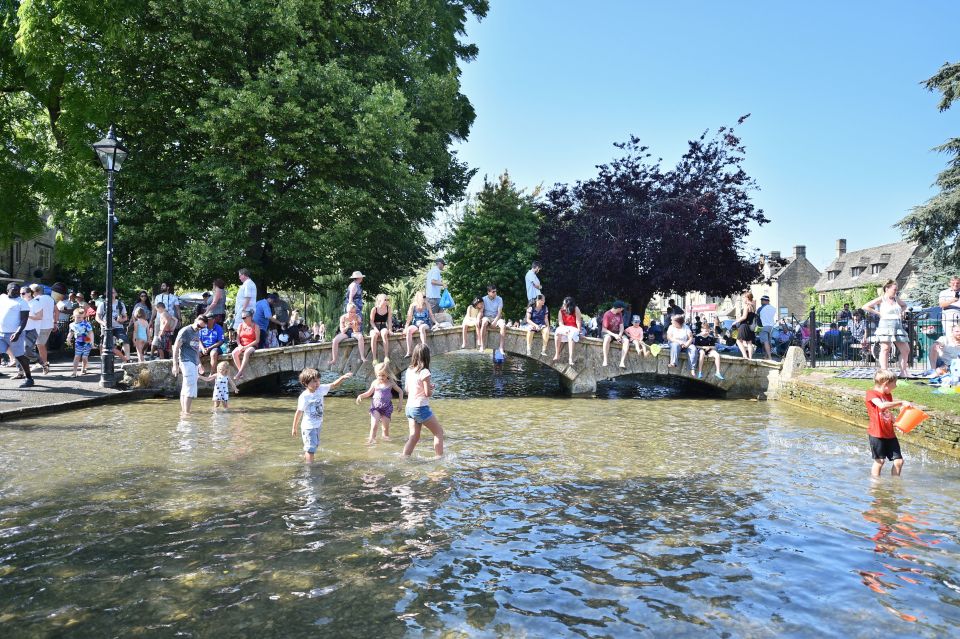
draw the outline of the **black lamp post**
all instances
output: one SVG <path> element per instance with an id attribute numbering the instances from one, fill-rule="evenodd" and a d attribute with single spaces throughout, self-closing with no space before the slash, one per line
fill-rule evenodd
<path id="1" fill-rule="evenodd" d="M 106 327 L 101 355 L 101 369 L 100 386 L 110 388 L 117 384 L 114 370 L 114 343 L 112 311 L 113 307 L 113 245 L 114 225 L 117 221 L 114 212 L 114 175 L 121 167 L 128 154 L 127 149 L 117 141 L 113 126 L 111 126 L 106 137 L 92 145 L 107 175 L 107 252 L 105 294 L 105 319 Z"/>

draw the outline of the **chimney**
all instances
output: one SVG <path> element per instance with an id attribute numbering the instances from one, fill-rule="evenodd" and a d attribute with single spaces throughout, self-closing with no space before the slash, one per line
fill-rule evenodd
<path id="1" fill-rule="evenodd" d="M 771 251 L 770 254 L 770 259 L 773 260 L 778 260 L 782 257 L 779 251 Z"/>
<path id="2" fill-rule="evenodd" d="M 795 259 L 800 259 L 798 258 L 805 257 L 805 246 L 801 245 L 794 246 L 794 255 Z"/>
<path id="3" fill-rule="evenodd" d="M 836 243 L 837 259 L 841 258 L 846 252 L 846 239 L 838 239 Z"/>

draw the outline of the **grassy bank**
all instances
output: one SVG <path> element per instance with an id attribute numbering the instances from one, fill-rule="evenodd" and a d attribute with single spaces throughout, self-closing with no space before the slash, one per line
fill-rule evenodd
<path id="1" fill-rule="evenodd" d="M 908 380 L 899 380 L 897 387 L 893 394 L 895 399 L 904 400 L 937 410 L 953 413 L 960 413 L 960 393 L 944 394 L 934 394 L 935 387 Z M 873 387 L 873 381 L 869 380 L 826 377 L 821 381 L 828 385 L 852 388 L 865 391 Z"/>

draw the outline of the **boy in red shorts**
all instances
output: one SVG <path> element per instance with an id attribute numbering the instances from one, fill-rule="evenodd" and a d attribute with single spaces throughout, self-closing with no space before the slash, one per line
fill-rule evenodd
<path id="1" fill-rule="evenodd" d="M 897 377 L 894 372 L 882 369 L 877 371 L 874 377 L 874 388 L 866 392 L 865 401 L 870 421 L 868 432 L 873 461 L 871 476 L 879 477 L 886 458 L 893 462 L 892 475 L 899 476 L 903 465 L 903 460 L 898 440 L 896 436 L 893 418 L 890 412 L 891 408 L 905 408 L 912 405 L 908 402 L 892 400 L 892 392 L 897 386 Z"/>

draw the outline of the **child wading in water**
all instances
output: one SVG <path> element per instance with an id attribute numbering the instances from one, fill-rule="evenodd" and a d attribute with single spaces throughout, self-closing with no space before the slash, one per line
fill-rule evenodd
<path id="1" fill-rule="evenodd" d="M 357 396 L 356 402 L 359 406 L 362 399 L 371 398 L 371 405 L 369 411 L 371 416 L 369 437 L 366 443 L 372 446 L 376 441 L 378 423 L 382 426 L 382 438 L 386 441 L 390 441 L 389 428 L 393 411 L 392 396 L 392 391 L 397 390 L 401 404 L 403 400 L 403 390 L 389 377 L 387 363 L 380 363 L 373 368 L 377 379 L 371 385 L 367 391 Z"/>
<path id="2" fill-rule="evenodd" d="M 421 343 L 415 346 L 412 353 L 410 365 L 406 372 L 405 380 L 408 396 L 405 412 L 408 419 L 410 434 L 402 453 L 406 457 L 410 456 L 419 441 L 422 427 L 425 426 L 434 436 L 434 451 L 438 457 L 443 455 L 444 431 L 441 425 L 429 406 L 429 399 L 434 391 L 429 367 L 430 361 L 430 349 L 425 345 Z"/>
<path id="3" fill-rule="evenodd" d="M 314 462 L 314 455 L 319 445 L 319 432 L 322 426 L 324 410 L 324 396 L 332 389 L 337 387 L 345 380 L 352 377 L 352 373 L 346 373 L 330 384 L 320 384 L 320 374 L 316 369 L 306 368 L 299 374 L 299 381 L 306 390 L 299 396 L 297 410 L 293 419 L 292 436 L 296 436 L 298 427 L 300 427 L 305 461 Z"/>
<path id="4" fill-rule="evenodd" d="M 221 361 L 217 366 L 216 373 L 208 376 L 198 376 L 201 380 L 214 382 L 213 401 L 215 409 L 221 407 L 228 410 L 229 395 L 231 388 L 234 393 L 239 393 L 239 390 L 230 374 L 230 364 L 226 361 Z"/>
<path id="5" fill-rule="evenodd" d="M 874 377 L 874 388 L 866 392 L 865 401 L 870 421 L 868 432 L 873 461 L 871 475 L 875 477 L 880 476 L 885 458 L 893 461 L 892 475 L 899 476 L 903 465 L 903 460 L 898 440 L 896 436 L 893 418 L 890 412 L 891 408 L 905 408 L 913 405 L 909 402 L 892 400 L 892 391 L 897 387 L 897 374 L 891 371 L 882 369 L 877 371 Z"/>
<path id="6" fill-rule="evenodd" d="M 75 356 L 73 362 L 73 368 L 72 377 L 78 376 L 77 367 L 82 363 L 81 375 L 86 375 L 88 371 L 89 356 L 92 349 L 93 337 L 93 329 L 91 323 L 86 319 L 85 312 L 80 308 L 76 308 L 73 313 L 73 322 L 69 324 L 68 330 L 74 341 Z"/>

